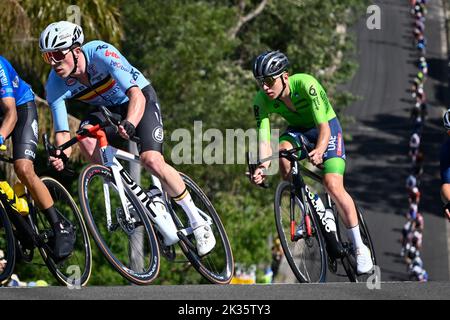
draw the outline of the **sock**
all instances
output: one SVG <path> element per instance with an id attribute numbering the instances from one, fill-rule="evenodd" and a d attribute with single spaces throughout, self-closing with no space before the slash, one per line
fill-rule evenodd
<path id="1" fill-rule="evenodd" d="M 203 224 L 204 224 L 205 221 L 200 215 L 197 208 L 192 200 L 192 198 L 186 188 L 179 196 L 173 197 L 174 201 L 183 208 L 189 219 L 191 227 L 194 229 Z"/>
<path id="2" fill-rule="evenodd" d="M 348 229 L 347 228 L 347 232 L 348 236 L 351 240 L 355 247 L 355 249 L 357 249 L 365 246 L 361 238 L 360 229 L 359 230 L 359 225 L 356 226 L 352 228 Z"/>
<path id="3" fill-rule="evenodd" d="M 53 207 L 55 206 L 51 206 L 50 208 L 43 210 L 42 210 L 45 215 L 49 220 L 52 225 L 53 226 L 60 222 L 60 220 L 57 213 L 55 208 Z"/>

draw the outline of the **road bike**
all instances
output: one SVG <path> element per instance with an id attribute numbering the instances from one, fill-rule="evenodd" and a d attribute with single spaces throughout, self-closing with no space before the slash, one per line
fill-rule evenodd
<path id="1" fill-rule="evenodd" d="M 33 263 L 34 251 L 38 249 L 45 264 L 60 284 L 67 286 L 83 286 L 87 284 L 91 274 L 92 261 L 91 248 L 88 233 L 82 216 L 77 205 L 70 194 L 61 183 L 50 177 L 40 177 L 42 181 L 48 189 L 57 209 L 60 220 L 65 224 L 67 229 L 72 229 L 75 235 L 74 249 L 70 255 L 64 258 L 57 257 L 53 254 L 54 234 L 50 223 L 42 212 L 35 204 L 30 193 L 25 190 L 23 197 L 28 205 L 28 213 L 19 213 L 13 202 L 1 191 L 0 198 L 0 283 L 6 283 L 14 271 L 16 262 L 21 261 L 28 263 Z M 12 159 L 0 154 L 0 161 L 12 163 Z"/>
<path id="2" fill-rule="evenodd" d="M 88 137 L 97 138 L 102 164 L 90 164 L 82 172 L 79 179 L 79 193 L 81 206 L 88 228 L 100 250 L 112 266 L 127 280 L 138 285 L 148 285 L 158 276 L 160 264 L 160 252 L 170 261 L 175 261 L 175 245 L 179 244 L 182 251 L 194 268 L 211 283 L 226 284 L 231 281 L 234 271 L 234 262 L 231 248 L 226 232 L 218 214 L 207 196 L 191 178 L 184 174 L 180 174 L 200 214 L 212 229 L 217 242 L 213 250 L 205 256 L 199 256 L 197 252 L 195 238 L 184 211 L 169 198 L 162 188 L 160 181 L 152 175 L 153 186 L 145 190 L 135 182 L 119 160 L 131 163 L 141 163 L 138 156 L 116 148 L 109 144 L 104 129 L 110 125 L 117 130 L 121 120 L 119 115 L 111 113 L 106 107 L 99 108 L 107 120 L 88 129 L 80 129 L 74 138 L 55 148 L 62 151 Z"/>
<path id="3" fill-rule="evenodd" d="M 247 153 L 250 178 L 254 173 L 257 167 L 262 163 L 279 158 L 284 158 L 290 161 L 292 168 L 292 172 L 289 181 L 283 181 L 278 184 L 275 194 L 274 209 L 277 232 L 287 261 L 298 281 L 303 283 L 312 282 L 326 282 L 327 267 L 333 273 L 339 275 L 337 260 L 341 261 L 347 277 L 351 282 L 367 281 L 368 277 L 372 275 L 373 271 L 363 275 L 358 274 L 356 270 L 356 260 L 354 248 L 346 233 L 346 228 L 331 198 L 326 192 L 321 196 L 314 192 L 311 187 L 306 184 L 302 174 L 307 176 L 318 183 L 322 184 L 323 176 L 308 169 L 300 164 L 299 152 L 307 156 L 314 146 L 302 136 L 302 146 L 288 150 L 282 150 L 271 156 L 257 161 L 253 161 L 251 154 Z M 367 225 L 364 220 L 361 208 L 355 204 L 357 212 L 361 236 L 364 244 L 369 248 L 374 266 L 376 265 L 376 261 L 374 248 Z M 259 186 L 267 188 L 266 183 Z M 325 205 L 321 199 L 326 199 Z"/>

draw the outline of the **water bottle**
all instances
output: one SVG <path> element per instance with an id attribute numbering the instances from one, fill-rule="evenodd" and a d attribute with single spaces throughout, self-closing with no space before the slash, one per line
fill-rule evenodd
<path id="1" fill-rule="evenodd" d="M 28 215 L 29 211 L 27 200 L 25 198 L 17 197 L 17 196 L 14 191 L 8 183 L 7 181 L 0 181 L 0 193 L 4 196 L 11 206 L 12 209 L 17 212 L 23 216 L 24 216 Z"/>
<path id="2" fill-rule="evenodd" d="M 162 234 L 165 246 L 169 246 L 178 242 L 179 238 L 177 234 L 178 231 L 172 218 L 166 207 L 165 202 L 162 198 L 162 193 L 156 186 L 152 186 L 146 193 L 150 199 L 149 205 L 151 210 L 150 217 L 158 231 Z"/>
<path id="3" fill-rule="evenodd" d="M 16 183 L 13 187 L 15 193 L 17 197 L 16 202 L 16 207 L 21 215 L 25 216 L 29 213 L 29 209 L 27 200 L 26 195 L 26 190 L 24 185 L 20 182 L 16 182 Z"/>

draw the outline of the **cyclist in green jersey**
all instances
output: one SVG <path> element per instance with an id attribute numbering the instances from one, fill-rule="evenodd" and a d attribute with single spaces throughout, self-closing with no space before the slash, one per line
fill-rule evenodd
<path id="1" fill-rule="evenodd" d="M 323 88 L 315 78 L 307 74 L 297 74 L 290 76 L 286 70 L 289 63 L 287 57 L 279 51 L 267 51 L 257 57 L 253 66 L 253 74 L 260 88 L 254 99 L 254 110 L 259 134 L 259 154 L 261 159 L 269 156 L 273 153 L 270 144 L 270 128 L 269 115 L 273 113 L 280 114 L 288 123 L 288 128 L 280 137 L 280 150 L 301 146 L 301 137 L 305 138 L 316 145 L 309 155 L 310 160 L 313 165 L 323 164 L 324 170 L 324 186 L 337 206 L 348 229 L 348 234 L 356 249 L 357 263 L 357 272 L 363 274 L 374 268 L 369 249 L 363 244 L 360 233 L 355 205 L 351 197 L 344 188 L 343 177 L 345 170 L 345 150 L 341 126 Z M 265 172 L 270 164 L 270 160 L 260 165 L 253 175 L 252 179 L 255 184 L 261 184 L 266 177 Z M 290 161 L 280 158 L 280 169 L 283 179 L 288 180 L 291 170 Z"/>

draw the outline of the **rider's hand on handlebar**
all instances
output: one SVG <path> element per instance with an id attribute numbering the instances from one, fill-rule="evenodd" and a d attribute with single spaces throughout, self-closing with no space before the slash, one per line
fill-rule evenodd
<path id="1" fill-rule="evenodd" d="M 258 185 L 263 183 L 266 177 L 266 170 L 268 170 L 264 167 L 261 166 L 257 168 L 256 169 L 251 179 L 254 184 Z"/>
<path id="2" fill-rule="evenodd" d="M 323 152 L 321 152 L 317 149 L 313 149 L 309 154 L 309 157 L 310 161 L 313 165 L 317 166 L 323 163 Z"/>
<path id="3" fill-rule="evenodd" d="M 118 132 L 121 137 L 127 140 L 128 140 L 134 137 L 136 129 L 134 125 L 129 121 L 127 120 L 123 120 L 118 127 Z"/>
<path id="4" fill-rule="evenodd" d="M 63 171 L 65 167 L 65 165 L 64 161 L 60 157 L 50 156 L 49 157 L 49 161 L 52 167 L 57 171 Z M 59 155 L 60 155 L 62 151 L 58 150 L 56 150 L 56 154 Z"/>

